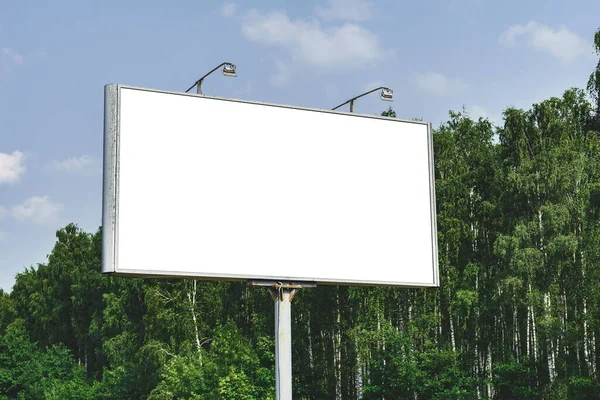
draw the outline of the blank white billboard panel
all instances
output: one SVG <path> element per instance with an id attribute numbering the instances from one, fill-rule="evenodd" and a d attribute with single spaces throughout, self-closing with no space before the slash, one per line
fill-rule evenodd
<path id="1" fill-rule="evenodd" d="M 425 123 L 206 97 L 108 84 L 105 89 L 105 128 L 103 238 L 103 272 L 124 275 L 190 277 L 213 279 L 310 281 L 320 283 L 413 286 L 438 286 L 438 276 L 431 127 Z"/>

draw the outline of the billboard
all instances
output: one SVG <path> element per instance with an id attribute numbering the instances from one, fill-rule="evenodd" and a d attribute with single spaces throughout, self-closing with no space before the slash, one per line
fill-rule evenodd
<path id="1" fill-rule="evenodd" d="M 172 277 L 224 280 L 267 280 L 357 285 L 384 285 L 409 287 L 438 286 L 438 272 L 432 137 L 430 124 L 422 122 L 161 91 L 112 84 L 105 86 L 102 272 L 121 276 Z"/>

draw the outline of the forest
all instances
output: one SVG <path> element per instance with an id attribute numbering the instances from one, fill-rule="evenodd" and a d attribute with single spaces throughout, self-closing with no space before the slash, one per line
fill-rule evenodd
<path id="1" fill-rule="evenodd" d="M 600 61 L 584 89 L 574 88 L 525 109 L 505 108 L 501 127 L 485 119 L 472 120 L 466 111 L 450 112 L 448 120 L 434 130 L 434 139 L 440 287 L 423 289 L 372 287 L 325 286 L 300 290 L 294 298 L 292 320 L 294 399 L 594 399 L 600 396 Z M 234 282 L 106 277 L 100 273 L 102 231 L 86 232 L 73 223 L 56 231 L 56 242 L 46 261 L 20 272 L 10 294 L 0 290 L 0 399 L 275 399 L 273 300 L 265 289 Z M 594 36 L 594 49 L 600 57 L 600 28 Z M 381 115 L 397 117 L 391 107 Z"/>

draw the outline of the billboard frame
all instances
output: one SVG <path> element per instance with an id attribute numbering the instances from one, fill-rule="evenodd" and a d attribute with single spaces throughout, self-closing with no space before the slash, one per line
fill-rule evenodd
<path id="1" fill-rule="evenodd" d="M 431 123 L 427 122 L 330 110 L 227 98 L 146 88 L 116 84 L 109 84 L 104 87 L 103 178 L 102 235 L 102 273 L 117 276 L 126 276 L 144 278 L 187 278 L 200 280 L 267 281 L 286 281 L 318 283 L 320 285 L 344 285 L 401 287 L 406 288 L 439 287 L 439 272 L 435 186 L 435 178 L 432 127 Z M 206 98 L 213 100 L 324 113 L 343 115 L 356 118 L 369 118 L 423 125 L 427 127 L 430 209 L 432 249 L 432 283 L 399 282 L 358 280 L 321 279 L 298 279 L 294 277 L 275 276 L 204 273 L 198 275 L 185 271 L 170 271 L 163 273 L 153 270 L 118 268 L 119 180 L 119 158 L 121 95 L 122 89 L 150 92 L 181 96 Z"/>

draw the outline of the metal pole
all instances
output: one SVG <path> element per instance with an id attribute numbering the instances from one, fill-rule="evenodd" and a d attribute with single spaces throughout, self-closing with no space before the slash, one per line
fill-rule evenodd
<path id="1" fill-rule="evenodd" d="M 350 103 L 350 113 L 354 113 L 354 101 L 373 92 L 381 89 L 382 90 L 382 94 L 380 95 L 382 100 L 391 101 L 392 101 L 392 93 L 391 89 L 384 87 L 380 87 L 375 89 L 374 89 L 364 93 L 358 96 L 356 96 L 333 108 L 332 110 L 335 110 L 341 107 L 346 104 Z M 386 93 L 385 95 L 384 97 L 384 93 Z"/>
<path id="2" fill-rule="evenodd" d="M 198 80 L 184 92 L 188 93 L 194 86 L 197 86 L 197 93 L 201 95 L 201 89 L 200 87 L 203 80 L 218 69 L 223 66 L 225 66 L 224 71 L 223 69 L 223 74 L 227 76 L 236 76 L 235 71 L 235 65 L 229 62 L 224 62 L 214 68 Z M 227 66 L 229 66 L 229 70 L 226 70 Z"/>
<path id="3" fill-rule="evenodd" d="M 267 280 L 252 280 L 248 281 L 248 286 L 260 286 L 268 288 L 275 305 L 275 332 L 276 400 L 292 400 L 292 371 L 291 326 L 291 303 L 296 291 L 302 288 L 312 288 L 316 287 L 316 283 L 312 282 L 286 282 Z"/>
<path id="4" fill-rule="evenodd" d="M 278 288 L 268 288 L 275 303 L 275 347 L 276 369 L 276 400 L 292 400 L 292 366 L 291 329 L 291 302 L 297 289 L 293 288 L 280 287 Z"/>

